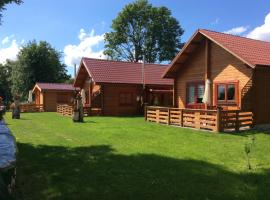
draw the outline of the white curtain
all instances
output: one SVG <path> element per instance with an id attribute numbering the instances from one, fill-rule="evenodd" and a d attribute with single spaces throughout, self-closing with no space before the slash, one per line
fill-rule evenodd
<path id="1" fill-rule="evenodd" d="M 202 102 L 208 105 L 212 104 L 211 103 L 211 82 L 208 78 L 205 83 L 205 89 L 203 98 Z"/>
<path id="2" fill-rule="evenodd" d="M 81 91 L 82 103 L 84 107 L 86 103 L 86 94 L 84 89 L 82 89 Z"/>
<path id="3" fill-rule="evenodd" d="M 33 97 L 32 90 L 29 90 L 28 102 L 31 103 L 33 102 Z"/>

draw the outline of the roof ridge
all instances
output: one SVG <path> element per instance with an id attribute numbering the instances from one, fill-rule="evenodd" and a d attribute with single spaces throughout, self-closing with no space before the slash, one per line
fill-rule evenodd
<path id="1" fill-rule="evenodd" d="M 65 83 L 60 83 L 46 82 L 36 82 L 36 84 L 56 84 L 67 85 L 71 85 L 73 84 Z"/>
<path id="2" fill-rule="evenodd" d="M 143 64 L 139 62 L 125 61 L 119 60 L 121 61 L 116 60 L 102 59 L 98 58 L 82 57 L 82 59 L 94 60 L 99 61 L 114 62 L 123 63 L 138 64 Z M 145 63 L 145 65 L 150 65 L 169 66 L 169 64 L 165 64 L 151 63 Z"/>
<path id="3" fill-rule="evenodd" d="M 261 40 L 255 39 L 250 38 L 242 36 L 231 34 L 217 31 L 206 29 L 200 28 L 202 29 L 198 29 L 199 33 L 201 31 L 206 31 L 216 33 L 230 36 L 235 37 L 241 38 L 243 39 L 255 41 L 265 43 L 270 44 L 270 42 L 268 41 Z"/>

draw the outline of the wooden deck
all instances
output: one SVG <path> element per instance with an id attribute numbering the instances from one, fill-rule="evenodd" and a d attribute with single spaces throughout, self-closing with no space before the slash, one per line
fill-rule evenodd
<path id="1" fill-rule="evenodd" d="M 22 113 L 37 112 L 43 112 L 44 110 L 43 104 L 32 104 L 26 103 L 28 104 L 21 104 L 20 107 Z"/>
<path id="2" fill-rule="evenodd" d="M 145 120 L 150 122 L 154 122 L 163 124 L 172 125 L 183 127 L 188 127 L 197 129 L 201 129 L 219 132 L 234 131 L 238 132 L 242 129 L 250 129 L 253 125 L 253 116 L 252 112 L 243 112 L 239 110 L 232 110 L 224 111 L 220 109 L 215 110 L 193 109 L 184 109 L 176 108 L 160 107 L 147 106 L 145 109 Z"/>

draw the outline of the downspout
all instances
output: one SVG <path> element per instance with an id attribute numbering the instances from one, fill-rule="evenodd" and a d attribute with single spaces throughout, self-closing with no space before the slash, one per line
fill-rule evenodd
<path id="1" fill-rule="evenodd" d="M 146 102 L 146 98 L 145 83 L 145 55 L 143 55 L 142 70 L 142 96 L 141 100 L 142 98 L 141 102 L 142 106 L 144 106 Z"/>

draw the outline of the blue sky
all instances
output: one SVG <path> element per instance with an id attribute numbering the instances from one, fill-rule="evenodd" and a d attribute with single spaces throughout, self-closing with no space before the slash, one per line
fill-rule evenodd
<path id="1" fill-rule="evenodd" d="M 63 60 L 69 66 L 77 62 L 81 56 L 103 57 L 102 53 L 103 45 L 103 33 L 110 31 L 111 22 L 126 4 L 133 1 L 123 0 L 112 1 L 106 0 L 100 0 L 96 1 L 90 0 L 78 0 L 74 1 L 68 0 L 23 0 L 25 1 L 22 5 L 18 6 L 14 4 L 7 6 L 7 10 L 3 14 L 3 22 L 0 28 L 0 63 L 5 57 L 15 59 L 17 50 L 29 40 L 46 40 L 59 50 L 63 52 Z M 193 33 L 197 28 L 204 28 L 224 32 L 229 30 L 229 33 L 252 37 L 258 39 L 270 40 L 270 21 L 269 24 L 269 32 L 267 31 L 268 25 L 265 21 L 267 14 L 270 13 L 270 4 L 269 0 L 222 0 L 206 0 L 202 1 L 194 0 L 149 0 L 155 6 L 166 6 L 172 11 L 172 15 L 177 18 L 184 29 L 183 41 L 186 41 Z M 73 68 L 69 67 L 71 73 Z"/>

